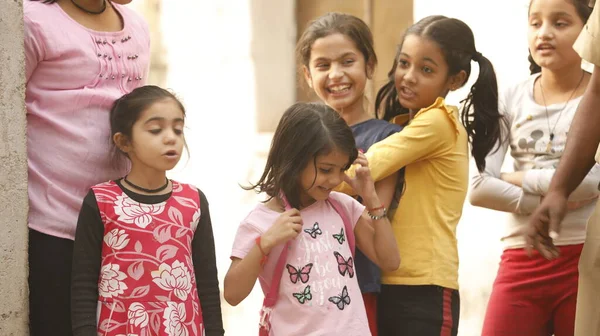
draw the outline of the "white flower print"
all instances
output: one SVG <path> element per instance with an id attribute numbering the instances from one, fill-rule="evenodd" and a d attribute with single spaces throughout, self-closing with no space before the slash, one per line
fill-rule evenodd
<path id="1" fill-rule="evenodd" d="M 184 303 L 168 302 L 165 310 L 163 315 L 165 330 L 168 336 L 189 336 L 187 328 L 183 324 L 185 320 L 186 316 L 185 305 Z"/>
<path id="2" fill-rule="evenodd" d="M 185 300 L 190 292 L 192 286 L 190 273 L 187 267 L 181 262 L 175 260 L 171 267 L 170 265 L 163 263 L 160 265 L 158 270 L 150 272 L 153 278 L 153 282 L 157 284 L 162 289 L 173 292 L 180 300 Z"/>
<path id="3" fill-rule="evenodd" d="M 127 246 L 129 239 L 129 235 L 125 233 L 125 230 L 113 229 L 104 236 L 104 242 L 110 247 L 116 250 L 120 250 Z"/>
<path id="4" fill-rule="evenodd" d="M 126 274 L 120 271 L 118 264 L 105 264 L 101 269 L 99 289 L 99 295 L 105 298 L 109 298 L 123 294 L 128 287 L 122 280 L 127 278 Z"/>
<path id="5" fill-rule="evenodd" d="M 193 232 L 194 231 L 195 231 L 197 227 L 200 217 L 201 213 L 200 209 L 198 209 L 194 212 L 190 226 Z"/>
<path id="6" fill-rule="evenodd" d="M 143 328 L 147 326 L 149 320 L 149 316 L 145 308 L 141 303 L 135 302 L 129 307 L 128 311 L 128 315 L 129 323 L 137 327 Z"/>
<path id="7" fill-rule="evenodd" d="M 115 201 L 114 206 L 115 213 L 119 216 L 118 220 L 128 223 L 132 223 L 141 228 L 146 228 L 152 221 L 154 215 L 161 214 L 165 208 L 165 202 L 154 204 L 142 204 L 133 200 L 124 194 L 120 194 Z"/>

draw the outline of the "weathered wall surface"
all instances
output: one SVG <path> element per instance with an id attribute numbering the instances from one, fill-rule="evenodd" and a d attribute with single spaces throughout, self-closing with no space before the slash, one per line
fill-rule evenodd
<path id="1" fill-rule="evenodd" d="M 20 336 L 28 334 L 27 279 L 27 175 L 26 156 L 24 90 L 23 12 L 22 0 L 1 0 L 0 5 L 0 336 Z"/>

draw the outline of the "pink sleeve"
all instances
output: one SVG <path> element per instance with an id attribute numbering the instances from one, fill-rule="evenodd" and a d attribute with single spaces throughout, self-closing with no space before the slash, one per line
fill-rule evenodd
<path id="1" fill-rule="evenodd" d="M 237 230 L 233 245 L 231 256 L 233 258 L 238 258 L 243 259 L 249 252 L 255 244 L 255 239 L 263 233 L 260 230 L 246 220 L 244 220 L 240 225 Z"/>
<path id="2" fill-rule="evenodd" d="M 38 63 L 43 59 L 44 52 L 43 37 L 41 33 L 37 24 L 33 23 L 26 15 L 24 18 L 24 38 L 25 60 L 26 82 L 28 82 L 32 74 L 36 68 Z"/>
<path id="3" fill-rule="evenodd" d="M 336 192 L 332 192 L 330 197 L 334 197 L 346 210 L 353 227 L 354 227 L 362 215 L 364 211 L 365 207 L 355 199 L 343 193 Z"/>

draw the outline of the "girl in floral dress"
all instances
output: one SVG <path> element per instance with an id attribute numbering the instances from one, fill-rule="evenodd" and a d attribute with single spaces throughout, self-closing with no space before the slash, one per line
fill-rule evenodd
<path id="1" fill-rule="evenodd" d="M 166 171 L 172 169 L 180 159 L 185 143 L 183 132 L 185 113 L 184 107 L 170 92 L 155 86 L 143 86 L 115 101 L 110 113 L 111 134 L 115 145 L 114 160 L 126 157 L 131 163 L 130 172 L 123 178 L 93 186 L 85 198 L 79 216 L 75 239 L 72 287 L 72 315 L 74 335 L 167 335 L 172 336 L 223 335 L 220 300 L 212 229 L 207 199 L 200 190 L 192 186 L 167 179 Z"/>

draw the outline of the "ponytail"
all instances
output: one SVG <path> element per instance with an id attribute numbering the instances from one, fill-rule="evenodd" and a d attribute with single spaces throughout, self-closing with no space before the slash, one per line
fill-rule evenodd
<path id="1" fill-rule="evenodd" d="M 404 35 L 403 41 L 406 36 L 411 35 L 422 36 L 436 43 L 439 47 L 448 65 L 448 76 L 458 75 L 462 70 L 466 74 L 466 78 L 462 85 L 466 83 L 471 73 L 471 63 L 475 60 L 479 65 L 479 76 L 470 91 L 466 99 L 462 101 L 463 105 L 461 116 L 461 120 L 467 132 L 468 139 L 471 144 L 471 153 L 480 172 L 484 171 L 486 157 L 501 141 L 501 123 L 506 123 L 498 108 L 498 87 L 496 77 L 492 63 L 477 51 L 473 33 L 469 26 L 460 20 L 437 15 L 424 18 L 408 28 Z M 407 111 L 398 101 L 394 83 L 395 72 L 401 47 L 401 43 L 392 69 L 388 74 L 389 82 L 378 92 L 376 102 L 376 110 L 379 114 L 383 113 L 383 119 L 387 120 Z"/>
<path id="2" fill-rule="evenodd" d="M 493 66 L 489 59 L 478 53 L 472 59 L 478 63 L 480 68 L 479 75 L 468 96 L 463 102 L 462 117 L 462 122 L 465 127 L 472 146 L 471 153 L 476 163 L 477 168 L 481 173 L 485 168 L 485 160 L 487 155 L 502 141 L 501 136 L 501 124 L 504 120 L 498 109 L 498 90 L 497 81 Z"/>

